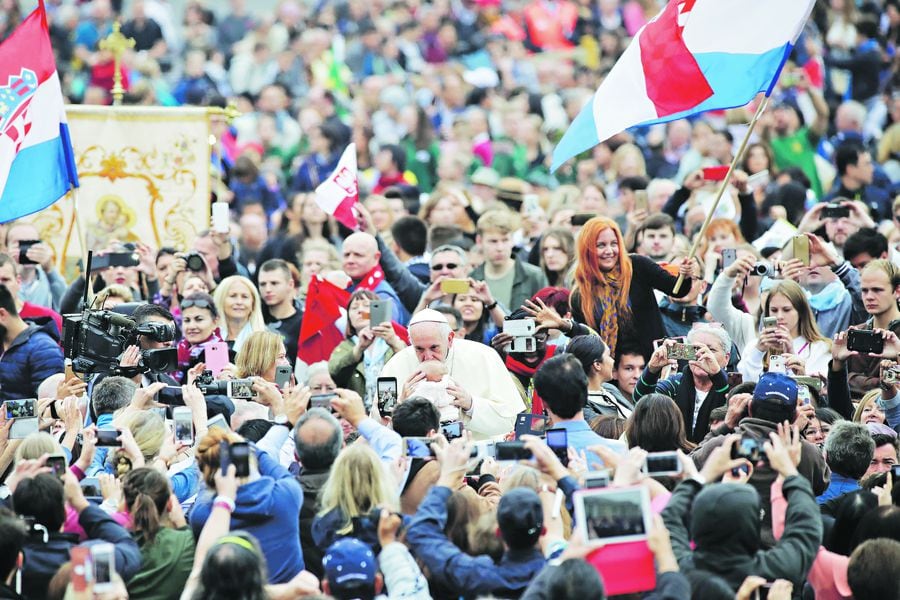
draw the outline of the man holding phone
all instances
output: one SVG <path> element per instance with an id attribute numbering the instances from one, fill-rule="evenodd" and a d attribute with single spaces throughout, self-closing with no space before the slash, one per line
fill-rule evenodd
<path id="1" fill-rule="evenodd" d="M 7 232 L 6 245 L 9 255 L 17 264 L 21 282 L 19 297 L 25 301 L 58 311 L 67 289 L 66 281 L 54 267 L 52 253 L 49 246 L 40 241 L 40 236 L 36 227 L 30 223 L 19 221 L 10 226 Z"/>

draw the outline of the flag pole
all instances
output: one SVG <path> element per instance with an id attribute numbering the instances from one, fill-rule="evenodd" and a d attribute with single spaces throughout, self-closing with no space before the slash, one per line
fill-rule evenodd
<path id="1" fill-rule="evenodd" d="M 738 149 L 733 158 L 726 175 L 719 187 L 714 203 L 708 212 L 704 222 L 693 243 L 687 260 L 692 260 L 696 255 L 701 240 L 710 223 L 713 218 L 719 203 L 730 182 L 733 173 L 736 169 L 738 164 L 742 159 L 756 124 L 767 107 L 769 100 L 769 96 L 765 96 L 757 108 L 755 113 L 750 122 L 746 133 Z M 678 292 L 684 280 L 684 276 L 679 272 L 678 278 L 673 288 L 673 294 Z"/>
<path id="2" fill-rule="evenodd" d="M 78 188 L 76 187 L 70 182 L 70 193 L 72 194 L 73 206 L 73 212 L 77 237 L 78 239 L 82 260 L 83 269 L 87 269 L 87 259 L 86 242 L 83 234 L 79 216 L 78 203 Z M 89 274 L 85 272 L 85 278 L 87 282 Z"/>

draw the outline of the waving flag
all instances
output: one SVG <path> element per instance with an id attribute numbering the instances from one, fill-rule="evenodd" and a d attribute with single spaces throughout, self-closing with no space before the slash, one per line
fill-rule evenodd
<path id="1" fill-rule="evenodd" d="M 70 187 L 78 185 L 74 156 L 67 126 L 63 99 L 50 41 L 44 5 L 42 0 L 38 6 L 0 47 L 0 222 L 6 222 L 41 210 L 54 203 L 68 192 Z"/>
<path id="2" fill-rule="evenodd" d="M 639 31 L 596 92 L 592 100 L 574 120 L 553 153 L 553 169 L 579 153 L 630 127 L 667 122 L 705 111 L 731 108 L 748 104 L 760 91 L 769 94 L 816 0 L 670 0 L 662 12 Z"/>
<path id="3" fill-rule="evenodd" d="M 310 279 L 298 342 L 298 358 L 307 364 L 328 360 L 333 350 L 344 338 L 344 330 L 346 326 L 345 310 L 351 294 L 317 275 Z"/>
<path id="4" fill-rule="evenodd" d="M 354 231 L 359 228 L 357 215 L 352 208 L 359 200 L 356 152 L 356 145 L 352 142 L 344 151 L 333 173 L 315 189 L 315 201 L 320 208 L 327 213 L 334 216 L 337 220 Z"/>

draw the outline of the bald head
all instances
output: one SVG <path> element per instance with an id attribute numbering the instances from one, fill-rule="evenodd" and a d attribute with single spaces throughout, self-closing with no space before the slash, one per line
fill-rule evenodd
<path id="1" fill-rule="evenodd" d="M 363 232 L 357 232 L 345 239 L 343 245 L 343 270 L 354 282 L 358 281 L 378 264 L 381 256 L 374 236 Z"/>
<path id="2" fill-rule="evenodd" d="M 342 430 L 340 424 L 331 413 L 321 408 L 316 407 L 308 410 L 298 421 L 294 433 L 297 456 L 304 469 L 317 470 L 325 470 L 329 468 L 336 458 L 343 445 Z"/>

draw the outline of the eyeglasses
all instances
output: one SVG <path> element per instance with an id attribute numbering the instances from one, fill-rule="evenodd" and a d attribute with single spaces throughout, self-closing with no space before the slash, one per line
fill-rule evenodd
<path id="1" fill-rule="evenodd" d="M 442 264 L 432 264 L 430 268 L 433 271 L 449 270 L 453 270 L 458 269 L 459 265 L 455 263 L 450 263 Z"/>
<path id="2" fill-rule="evenodd" d="M 210 309 L 210 304 L 207 300 L 203 299 L 199 299 L 193 300 L 188 299 L 181 302 L 180 307 L 182 311 L 188 308 L 192 307 L 196 307 L 204 309 Z"/>

